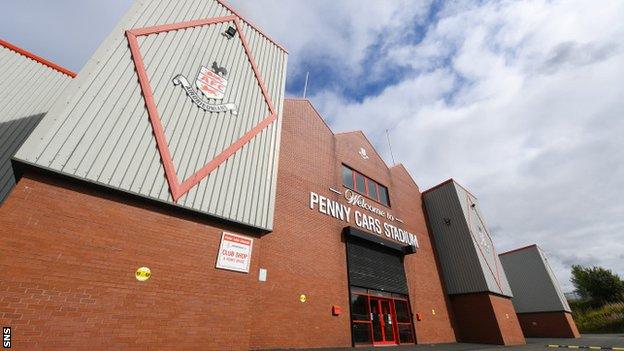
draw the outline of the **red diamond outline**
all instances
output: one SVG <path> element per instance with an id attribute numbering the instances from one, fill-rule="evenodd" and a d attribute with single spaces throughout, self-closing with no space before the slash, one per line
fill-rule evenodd
<path id="1" fill-rule="evenodd" d="M 467 191 L 466 198 L 466 205 L 468 209 L 468 226 L 469 232 L 486 264 L 496 283 L 502 295 L 505 293 L 503 288 L 501 284 L 501 280 L 500 275 L 498 264 L 498 256 L 495 249 L 492 244 L 492 254 L 496 270 L 496 275 L 488 262 L 487 258 L 483 252 L 480 245 L 478 240 L 474 234 L 472 230 L 472 216 L 470 211 L 472 203 L 475 203 L 470 198 Z M 494 243 L 489 233 L 482 222 L 483 228 L 491 243 Z M 481 220 L 477 213 L 477 216 L 481 222 Z"/>
<path id="2" fill-rule="evenodd" d="M 137 74 L 140 86 L 156 141 L 158 150 L 163 164 L 171 195 L 175 202 L 219 166 L 268 126 L 276 120 L 277 114 L 262 77 L 259 72 L 255 61 L 249 49 L 247 41 L 241 29 L 238 16 L 227 16 L 218 18 L 203 19 L 127 30 L 126 35 Z M 157 109 L 154 100 L 152 91 L 136 37 L 188 28 L 233 21 L 236 27 L 238 35 L 242 43 L 246 54 L 269 109 L 270 114 L 248 131 L 240 138 L 225 149 L 183 182 L 179 181 Z"/>

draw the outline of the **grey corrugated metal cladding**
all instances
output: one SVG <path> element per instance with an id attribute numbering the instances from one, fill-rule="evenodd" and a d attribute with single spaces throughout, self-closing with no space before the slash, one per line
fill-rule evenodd
<path id="1" fill-rule="evenodd" d="M 475 197 L 453 181 L 449 181 L 423 193 L 424 204 L 440 262 L 448 294 L 462 294 L 480 292 L 489 292 L 511 297 L 512 295 L 506 276 L 495 250 L 493 242 Z"/>
<path id="2" fill-rule="evenodd" d="M 516 313 L 546 312 L 563 311 L 571 312 L 569 305 L 543 252 L 538 246 L 534 245 L 528 247 L 504 253 L 500 255 L 501 262 L 507 275 L 514 296 L 512 300 Z"/>
<path id="3" fill-rule="evenodd" d="M 23 162 L 133 194 L 266 230 L 271 230 L 273 226 L 277 170 L 287 54 L 284 50 L 217 0 L 196 0 L 180 1 L 152 0 L 136 2 L 90 60 L 16 156 Z"/>
<path id="4" fill-rule="evenodd" d="M 47 65 L 41 63 L 0 43 L 0 203 L 2 203 L 15 184 L 15 177 L 11 163 L 11 158 L 41 120 L 72 78 Z"/>

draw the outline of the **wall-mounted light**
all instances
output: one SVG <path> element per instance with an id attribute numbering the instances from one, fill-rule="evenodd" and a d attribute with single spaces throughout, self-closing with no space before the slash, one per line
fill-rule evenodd
<path id="1" fill-rule="evenodd" d="M 225 30 L 226 31 L 222 34 L 228 39 L 232 39 L 236 33 L 237 31 L 234 27 L 230 26 Z"/>

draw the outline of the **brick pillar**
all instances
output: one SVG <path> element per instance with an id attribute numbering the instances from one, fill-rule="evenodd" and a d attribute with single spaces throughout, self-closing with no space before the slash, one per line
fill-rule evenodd
<path id="1" fill-rule="evenodd" d="M 527 337 L 569 338 L 579 338 L 580 335 L 570 312 L 560 311 L 557 312 L 520 313 L 519 312 L 518 317 L 523 333 Z"/>
<path id="2" fill-rule="evenodd" d="M 516 314 L 510 299 L 489 293 L 477 293 L 454 295 L 450 297 L 457 328 L 457 333 L 459 341 L 464 342 L 494 344 L 501 345 L 518 345 L 525 344 L 525 340 Z"/>

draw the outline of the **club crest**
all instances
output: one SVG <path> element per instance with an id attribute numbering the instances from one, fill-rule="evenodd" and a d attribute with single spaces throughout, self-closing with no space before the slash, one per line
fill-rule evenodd
<path id="1" fill-rule="evenodd" d="M 227 69 L 218 65 L 219 64 L 215 61 L 210 69 L 204 66 L 201 66 L 195 82 L 196 89 L 207 99 L 222 100 L 225 96 L 228 84 L 227 75 Z M 184 75 L 179 74 L 173 78 L 174 85 L 179 85 L 184 89 L 191 100 L 199 107 L 210 112 L 222 112 L 231 111 L 235 116 L 237 113 L 237 108 L 235 104 L 231 103 L 211 103 L 203 99 L 193 88 L 189 81 Z"/>
<path id="2" fill-rule="evenodd" d="M 362 158 L 366 160 L 367 159 L 369 159 L 369 156 L 367 154 L 366 149 L 365 149 L 362 147 L 360 147 L 359 154 Z"/>

